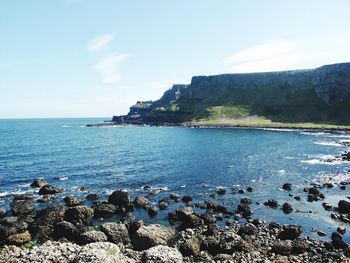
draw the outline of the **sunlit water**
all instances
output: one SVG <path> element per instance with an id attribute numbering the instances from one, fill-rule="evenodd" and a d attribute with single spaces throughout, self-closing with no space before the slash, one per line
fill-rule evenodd
<path id="1" fill-rule="evenodd" d="M 66 191 L 55 200 L 59 203 L 64 196 L 71 194 L 86 196 L 79 189 L 83 186 L 88 187 L 92 193 L 100 193 L 103 201 L 114 189 L 128 189 L 134 197 L 139 194 L 144 194 L 143 185 L 149 185 L 162 191 L 151 200 L 154 204 L 162 197 L 174 192 L 191 195 L 197 203 L 212 199 L 208 196 L 219 187 L 227 187 L 227 194 L 216 198 L 216 202 L 224 202 L 229 208 L 234 210 L 242 197 L 248 196 L 255 202 L 263 202 L 270 198 L 275 198 L 281 203 L 289 201 L 296 210 L 287 216 L 279 209 L 274 210 L 261 205 L 252 205 L 254 216 L 269 221 L 284 223 L 301 224 L 306 234 L 317 236 L 311 229 L 315 227 L 330 234 L 342 223 L 330 219 L 330 212 L 324 211 L 320 202 L 308 203 L 303 188 L 311 182 L 330 180 L 348 181 L 350 176 L 346 171 L 350 169 L 349 163 L 343 162 L 328 163 L 323 161 L 348 149 L 337 143 L 342 140 L 350 140 L 350 135 L 270 130 L 226 129 L 200 129 L 156 127 L 123 127 L 85 128 L 86 124 L 99 122 L 101 119 L 51 119 L 49 120 L 0 120 L 0 206 L 7 206 L 14 194 L 33 190 L 29 185 L 35 178 L 43 177 L 51 184 L 63 187 Z M 322 191 L 326 196 L 325 201 L 337 205 L 338 201 L 350 195 L 349 189 L 342 191 L 336 188 Z M 150 220 L 144 210 L 136 210 L 135 215 L 151 222 L 166 223 L 167 213 L 182 203 L 172 204 L 171 207 L 159 213 L 156 218 Z M 256 189 L 255 193 L 237 194 L 230 194 L 233 185 L 240 185 L 243 189 L 250 185 Z M 301 195 L 302 201 L 298 202 L 285 191 L 280 188 L 285 181 L 293 184 L 292 194 Z M 345 238 L 349 243 L 350 238 L 348 232 Z"/>

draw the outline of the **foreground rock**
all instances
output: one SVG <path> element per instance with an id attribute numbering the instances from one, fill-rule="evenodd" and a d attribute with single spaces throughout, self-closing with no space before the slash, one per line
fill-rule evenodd
<path id="1" fill-rule="evenodd" d="M 76 225 L 90 225 L 93 218 L 94 213 L 92 209 L 88 207 L 82 206 L 78 206 L 70 208 L 65 212 L 65 220 L 72 223 Z"/>
<path id="2" fill-rule="evenodd" d="M 166 246 L 160 245 L 158 245 L 147 250 L 143 253 L 142 260 L 143 263 L 153 263 L 157 262 L 162 263 L 160 262 L 175 263 L 182 263 L 183 261 L 183 257 L 182 255 L 177 249 Z"/>
<path id="3" fill-rule="evenodd" d="M 45 184 L 47 185 L 42 186 L 39 191 L 39 194 L 42 195 L 49 195 L 61 193 L 65 190 L 62 188 L 51 185 Z"/>
<path id="4" fill-rule="evenodd" d="M 127 228 L 126 228 L 125 224 L 119 223 L 110 222 L 108 223 L 102 224 L 100 228 L 103 233 L 105 233 L 108 238 L 108 241 L 114 243 L 121 243 L 126 244 L 130 243 L 129 233 Z"/>
<path id="5" fill-rule="evenodd" d="M 34 208 L 34 199 L 33 194 L 29 194 L 28 192 L 28 194 L 24 194 L 15 196 L 13 200 L 10 205 L 13 215 L 23 215 L 28 214 L 32 212 Z"/>
<path id="6" fill-rule="evenodd" d="M 158 245 L 167 245 L 170 239 L 170 238 L 174 236 L 174 232 L 172 229 L 168 228 L 158 225 L 143 225 L 137 230 L 132 239 L 132 243 L 133 247 L 137 250 L 145 250 L 151 247 Z"/>

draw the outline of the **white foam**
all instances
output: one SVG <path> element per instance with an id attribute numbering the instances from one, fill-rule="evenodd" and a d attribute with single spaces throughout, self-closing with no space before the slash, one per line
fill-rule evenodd
<path id="1" fill-rule="evenodd" d="M 70 177 L 66 176 L 64 177 L 60 177 L 59 180 L 63 181 L 68 179 Z"/>
<path id="2" fill-rule="evenodd" d="M 325 146 L 340 147 L 344 146 L 339 143 L 337 142 L 332 141 L 334 142 L 321 141 L 319 142 L 314 142 L 314 144 Z"/>
<path id="3" fill-rule="evenodd" d="M 186 185 L 182 185 L 179 187 L 183 188 L 186 188 Z"/>
<path id="4" fill-rule="evenodd" d="M 283 158 L 287 159 L 296 159 L 294 157 L 286 156 L 286 157 Z"/>
<path id="5" fill-rule="evenodd" d="M 320 159 L 313 159 L 309 160 L 302 160 L 299 162 L 304 163 L 315 165 L 315 164 L 332 165 L 337 165 L 342 164 L 342 161 L 338 160 L 333 160 L 330 162 Z"/>
<path id="6" fill-rule="evenodd" d="M 0 195 L 0 197 L 3 197 L 9 195 L 9 192 L 1 192 Z"/>
<path id="7" fill-rule="evenodd" d="M 283 169 L 278 171 L 280 174 L 285 174 L 285 170 Z"/>

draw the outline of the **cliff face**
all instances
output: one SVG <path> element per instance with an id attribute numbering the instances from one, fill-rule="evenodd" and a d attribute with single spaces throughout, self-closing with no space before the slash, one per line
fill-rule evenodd
<path id="1" fill-rule="evenodd" d="M 157 101 L 144 105 L 134 105 L 124 119 L 128 122 L 145 123 L 177 123 L 205 119 L 222 118 L 231 119 L 252 116 L 261 116 L 273 121 L 286 122 L 306 122 L 310 121 L 324 123 L 350 123 L 350 63 L 345 63 L 324 66 L 316 69 L 261 73 L 227 74 L 212 76 L 195 76 L 189 85 L 175 85 L 170 89 Z M 143 110 L 135 111 L 135 107 Z"/>

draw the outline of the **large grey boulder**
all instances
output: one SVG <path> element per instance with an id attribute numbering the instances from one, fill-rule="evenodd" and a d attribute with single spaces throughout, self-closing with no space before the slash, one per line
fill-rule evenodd
<path id="1" fill-rule="evenodd" d="M 147 250 L 143 253 L 142 260 L 143 263 L 164 263 L 162 262 L 171 263 L 179 263 L 183 262 L 183 257 L 182 255 L 177 249 L 166 246 L 160 245 L 158 245 Z"/>
<path id="2" fill-rule="evenodd" d="M 45 185 L 40 188 L 39 193 L 40 195 L 55 194 L 60 193 L 64 191 L 64 189 L 56 186 L 45 184 L 47 185 Z"/>
<path id="3" fill-rule="evenodd" d="M 22 215 L 31 213 L 33 211 L 35 203 L 34 204 L 34 199 L 33 194 L 29 193 L 25 193 L 27 194 L 23 194 L 15 196 L 13 200 L 10 205 L 13 215 Z"/>
<path id="4" fill-rule="evenodd" d="M 108 202 L 118 207 L 119 208 L 123 208 L 129 206 L 131 202 L 130 196 L 129 192 L 121 190 L 116 190 L 118 191 L 114 191 L 110 196 L 109 195 Z"/>
<path id="5" fill-rule="evenodd" d="M 88 207 L 82 206 L 77 206 L 70 208 L 65 212 L 65 217 L 64 215 L 65 220 L 72 223 L 76 225 L 90 225 L 93 218 L 94 213 L 92 209 Z"/>
<path id="6" fill-rule="evenodd" d="M 174 236 L 174 232 L 172 229 L 168 228 L 155 224 L 151 225 L 147 225 L 149 226 L 144 225 L 139 228 L 134 235 L 132 239 L 132 244 L 136 251 L 137 250 L 145 250 L 151 247 L 158 245 L 167 245 L 170 238 Z"/>
<path id="7" fill-rule="evenodd" d="M 81 234 L 79 238 L 78 243 L 83 244 L 85 244 L 97 242 L 105 242 L 107 241 L 107 237 L 103 232 L 99 231 L 91 230 L 92 231 L 88 231 Z"/>

